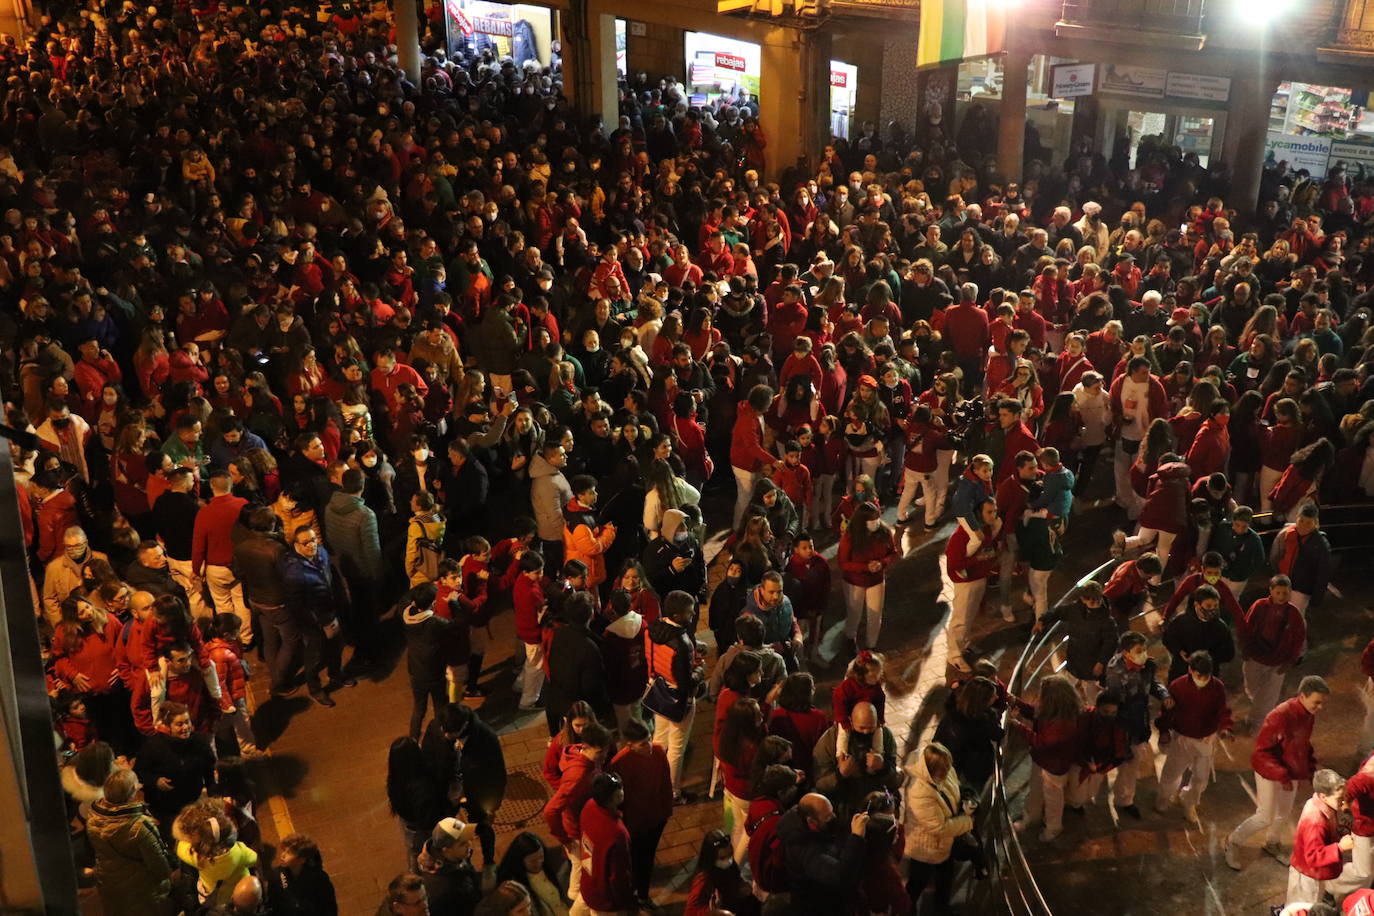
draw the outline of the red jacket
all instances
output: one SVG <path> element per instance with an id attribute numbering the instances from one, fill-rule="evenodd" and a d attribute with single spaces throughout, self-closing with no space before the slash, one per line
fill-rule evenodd
<path id="1" fill-rule="evenodd" d="M 1169 729 L 1190 738 L 1201 739 L 1230 729 L 1233 723 L 1224 685 L 1220 679 L 1214 676 L 1203 689 L 1198 689 L 1190 674 L 1176 678 L 1168 684 L 1169 693 L 1175 702 L 1174 708 L 1163 710 L 1159 723 L 1161 730 Z"/>
<path id="2" fill-rule="evenodd" d="M 830 725 L 830 720 L 823 711 L 815 706 L 804 712 L 795 712 L 779 707 L 771 711 L 767 726 L 769 734 L 785 738 L 792 744 L 792 767 L 810 773 L 815 745 Z"/>
<path id="3" fill-rule="evenodd" d="M 777 464 L 771 479 L 790 498 L 800 514 L 810 505 L 813 491 L 813 484 L 810 470 L 803 463 L 793 467 L 783 463 Z"/>
<path id="4" fill-rule="evenodd" d="M 1194 572 L 1185 577 L 1176 587 L 1175 591 L 1163 612 L 1164 620 L 1169 620 L 1190 594 L 1202 585 L 1206 583 L 1201 572 Z M 1216 586 L 1221 602 L 1221 607 L 1233 622 L 1242 616 L 1243 612 L 1234 595 L 1225 585 L 1220 583 Z"/>
<path id="5" fill-rule="evenodd" d="M 665 749 L 660 745 L 651 743 L 651 753 L 644 755 L 629 747 L 622 749 L 606 768 L 621 777 L 627 799 L 633 799 L 633 803 L 624 807 L 623 813 L 625 825 L 632 835 L 649 832 L 662 826 L 670 818 L 673 807 L 673 793 L 670 770 Z"/>
<path id="6" fill-rule="evenodd" d="M 234 543 L 231 535 L 234 527 L 247 500 L 230 494 L 214 497 L 197 513 L 193 533 L 192 556 L 192 570 L 197 575 L 202 575 L 206 566 L 230 567 L 233 559 Z"/>
<path id="7" fill-rule="evenodd" d="M 98 359 L 92 362 L 82 359 L 74 364 L 74 377 L 76 386 L 82 397 L 82 401 L 80 413 L 88 420 L 93 422 L 100 408 L 103 387 L 106 383 L 122 381 L 122 373 L 117 363 L 110 359 Z"/>
<path id="8" fill-rule="evenodd" d="M 976 305 L 956 304 L 944 309 L 944 339 L 948 341 L 955 352 L 961 359 L 978 359 L 981 363 L 985 361 L 990 340 L 989 321 L 986 311 Z"/>
<path id="9" fill-rule="evenodd" d="M 63 490 L 43 501 L 39 506 L 36 515 L 37 541 L 38 546 L 37 551 L 38 559 L 46 565 L 61 554 L 63 550 L 63 536 L 68 527 L 79 525 L 80 521 L 75 508 L 75 499 L 69 492 Z"/>
<path id="10" fill-rule="evenodd" d="M 1314 794 L 1304 805 L 1295 833 L 1290 865 L 1302 874 L 1320 881 L 1332 880 L 1340 876 L 1343 868 L 1343 854 L 1338 844 L 1341 838 L 1341 831 L 1336 812 Z"/>
<path id="11" fill-rule="evenodd" d="M 992 546 L 993 535 L 990 529 L 985 527 L 980 529 L 981 546 L 970 555 L 970 535 L 963 525 L 957 525 L 946 544 L 945 551 L 947 572 L 951 580 L 956 583 L 967 583 L 987 578 L 991 575 L 996 561 L 995 550 Z"/>
<path id="12" fill-rule="evenodd" d="M 1186 461 L 1192 472 L 1193 479 L 1205 478 L 1213 473 L 1226 473 L 1231 449 L 1228 427 L 1213 418 L 1204 421 L 1186 454 Z"/>
<path id="13" fill-rule="evenodd" d="M 170 676 L 165 679 L 166 691 L 164 702 L 177 702 L 187 706 L 194 729 L 203 734 L 210 734 L 219 713 L 219 708 L 209 694 L 202 673 L 193 668 L 188 674 L 177 677 Z M 132 692 L 131 708 L 135 724 L 141 733 L 151 736 L 155 731 L 151 705 L 151 693 L 146 676 L 135 680 Z"/>
<path id="14" fill-rule="evenodd" d="M 1043 720 L 1037 719 L 1032 726 L 1015 719 L 1014 724 L 1023 735 L 1030 747 L 1032 760 L 1043 770 L 1054 775 L 1065 775 L 1080 759 L 1080 732 L 1078 719 L 1070 720 Z"/>
<path id="15" fill-rule="evenodd" d="M 784 810 L 776 799 L 764 797 L 751 801 L 748 809 L 745 828 L 749 837 L 748 848 L 748 858 L 754 878 L 761 889 L 771 894 L 791 890 L 786 883 L 773 885 L 770 878 L 780 870 L 765 867 L 764 856 L 769 855 Z"/>
<path id="16" fill-rule="evenodd" d="M 788 596 L 792 600 L 795 616 L 808 619 L 822 616 L 827 608 L 830 596 L 831 574 L 829 563 L 818 553 L 814 553 L 807 561 L 795 554 L 789 557 L 784 573 Z"/>
<path id="17" fill-rule="evenodd" d="M 240 648 L 227 640 L 217 638 L 206 643 L 206 649 L 217 673 L 223 697 L 237 701 L 246 699 L 246 680 L 240 656 Z"/>
<path id="18" fill-rule="evenodd" d="M 881 684 L 872 686 L 847 675 L 832 691 L 832 705 L 835 722 L 845 729 L 849 728 L 852 711 L 859 703 L 866 702 L 871 703 L 875 708 L 877 720 L 880 725 L 885 722 L 885 691 Z"/>
<path id="19" fill-rule="evenodd" d="M 1150 374 L 1148 384 L 1148 401 L 1146 426 L 1154 419 L 1168 416 L 1168 397 L 1163 385 L 1157 377 Z M 1122 401 L 1122 391 L 1127 375 L 1123 374 L 1115 379 L 1110 385 L 1109 396 L 1112 413 L 1115 420 L 1119 423 L 1124 415 L 1124 407 Z"/>
<path id="20" fill-rule="evenodd" d="M 1302 653 L 1306 638 L 1306 625 L 1303 616 L 1291 603 L 1279 608 L 1267 597 L 1255 601 L 1247 611 L 1235 619 L 1236 641 L 1244 658 L 1272 667 L 1287 667 L 1294 664 Z"/>
<path id="21" fill-rule="evenodd" d="M 1281 472 L 1288 468 L 1292 454 L 1299 446 L 1304 430 L 1300 425 L 1280 425 L 1265 428 L 1262 438 L 1261 449 L 1263 466 L 1272 470 Z"/>
<path id="22" fill-rule="evenodd" d="M 741 401 L 738 406 L 738 411 L 731 437 L 730 458 L 732 466 L 752 472 L 759 470 L 762 466 L 775 463 L 777 458 L 762 447 L 762 416 L 751 407 L 747 401 Z"/>
<path id="23" fill-rule="evenodd" d="M 1033 434 L 1024 421 L 1019 421 L 1005 431 L 1003 452 L 993 479 L 999 482 L 1013 473 L 1015 468 L 1015 457 L 1021 451 L 1027 451 L 1033 454 L 1039 451 L 1039 446 Z"/>
<path id="24" fill-rule="evenodd" d="M 1293 782 L 1310 780 L 1316 771 L 1316 757 L 1310 741 L 1315 718 L 1302 704 L 1300 698 L 1294 696 L 1275 707 L 1265 718 L 1251 757 L 1252 768 L 1258 776 L 1276 782 Z"/>
<path id="25" fill-rule="evenodd" d="M 584 903 L 594 911 L 632 911 L 638 908 L 630 864 L 630 835 L 619 812 L 605 809 L 594 800 L 587 799 L 581 813 L 581 851 L 582 859 L 581 896 Z"/>
<path id="26" fill-rule="evenodd" d="M 1105 378 L 1110 378 L 1112 371 L 1126 347 L 1125 343 L 1120 339 L 1110 340 L 1104 331 L 1096 331 L 1089 334 L 1085 343 L 1085 352 L 1093 368 Z"/>
<path id="27" fill-rule="evenodd" d="M 543 808 L 542 814 L 552 836 L 565 846 L 581 837 L 581 818 L 583 807 L 589 799 L 593 780 L 601 770 L 601 766 L 584 756 L 582 744 L 574 744 L 564 748 L 561 760 L 561 777 L 556 792 Z"/>
<path id="28" fill-rule="evenodd" d="M 919 473 L 932 473 L 938 468 L 938 450 L 947 447 L 947 439 L 944 429 L 930 424 L 920 423 L 913 420 L 908 422 L 907 433 L 907 449 L 904 464 L 906 469 Z"/>
<path id="29" fill-rule="evenodd" d="M 1011 475 L 1000 481 L 996 486 L 995 496 L 998 514 L 1005 521 L 1001 533 L 1004 537 L 1009 528 L 1013 531 L 1029 501 L 1027 482 L 1023 483 L 1017 475 Z"/>
<path id="30" fill-rule="evenodd" d="M 1347 782 L 1345 792 L 1345 797 L 1349 804 L 1352 815 L 1352 832 L 1358 836 L 1369 837 L 1374 836 L 1374 755 L 1371 755 Z"/>
<path id="31" fill-rule="evenodd" d="M 669 431 L 676 438 L 675 451 L 683 462 L 689 478 L 695 476 L 704 480 L 709 478 L 714 470 L 713 462 L 705 447 L 705 430 L 701 423 L 693 419 L 680 417 L 675 414 L 670 418 Z"/>
<path id="32" fill-rule="evenodd" d="M 522 642 L 529 645 L 538 645 L 542 638 L 542 630 L 540 618 L 547 601 L 543 588 L 540 582 L 522 574 L 517 577 L 513 589 L 514 614 L 517 634 Z"/>
<path id="33" fill-rule="evenodd" d="M 844 581 L 855 586 L 869 587 L 883 583 L 889 565 L 900 556 L 889 531 L 882 527 L 876 532 L 866 532 L 869 536 L 865 545 L 856 550 L 852 542 L 850 529 L 846 528 L 840 539 L 836 557 Z M 868 564 L 875 561 L 881 563 L 881 568 L 876 572 L 869 570 Z"/>
<path id="34" fill-rule="evenodd" d="M 1184 531 L 1188 523 L 1188 509 L 1191 477 L 1188 465 L 1182 462 L 1171 462 L 1160 466 L 1150 480 L 1149 491 L 1139 518 L 1140 526 L 1174 534 Z"/>
<path id="35" fill-rule="evenodd" d="M 808 317 L 808 310 L 805 304 L 800 301 L 790 304 L 780 301 L 770 309 L 767 328 L 772 338 L 774 359 L 780 361 L 785 355 L 791 353 L 795 339 L 803 333 Z M 818 386 L 820 381 L 819 363 L 812 357 L 816 371 L 813 377 Z M 786 384 L 780 377 L 780 385 Z M 789 363 L 784 363 L 785 370 Z"/>
<path id="36" fill-rule="evenodd" d="M 103 631 L 90 633 L 82 638 L 75 652 L 68 653 L 66 649 L 65 630 L 70 624 L 59 625 L 52 642 L 52 655 L 55 673 L 64 680 L 74 684 L 77 675 L 85 675 L 90 682 L 84 693 L 106 694 L 111 690 L 110 680 L 112 675 L 119 670 L 118 654 L 119 642 L 122 626 L 119 620 L 111 614 L 107 616 Z"/>

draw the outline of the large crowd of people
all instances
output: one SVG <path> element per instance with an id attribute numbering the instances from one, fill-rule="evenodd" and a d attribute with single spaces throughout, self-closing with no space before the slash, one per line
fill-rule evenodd
<path id="1" fill-rule="evenodd" d="M 974 819 L 1008 709 L 1034 761 L 1022 826 L 1052 842 L 1110 780 L 1114 811 L 1131 819 L 1152 747 L 1167 755 L 1154 804 L 1195 820 L 1218 742 L 1245 726 L 1255 733 L 1256 813 L 1230 833 L 1225 862 L 1243 869 L 1253 836 L 1273 852 L 1301 784 L 1312 783 L 1292 852 L 1288 901 L 1319 904 L 1374 880 L 1374 762 L 1346 779 L 1315 762 L 1309 735 L 1331 687 L 1316 675 L 1284 683 L 1308 651 L 1306 617 L 1332 590 L 1320 506 L 1374 497 L 1374 334 L 1369 295 L 1374 185 L 1337 166 L 1323 180 L 1271 167 L 1259 211 L 1227 197 L 1226 173 L 1149 137 L 1129 162 L 1079 150 L 1064 163 L 1032 159 L 1019 186 L 995 174 L 984 111 L 970 110 L 958 135 L 865 124 L 807 171 L 769 164 L 756 101 L 738 94 L 695 107 L 679 82 L 633 75 L 623 83 L 618 124 L 582 117 L 564 100 L 560 67 L 518 66 L 487 49 L 453 57 L 427 17 L 420 85 L 398 69 L 388 12 L 89 2 L 53 5 L 27 43 L 0 44 L 5 91 L 0 121 L 0 378 L 77 858 L 109 914 L 335 914 L 334 892 L 316 841 L 297 833 L 264 847 L 255 818 L 247 670 L 261 658 L 268 691 L 332 707 L 402 643 L 413 702 L 408 730 L 391 745 L 384 788 L 410 857 L 378 911 L 400 915 L 627 913 L 651 906 L 655 852 L 675 806 L 699 803 L 682 772 L 698 705 L 713 716 L 712 759 L 729 815 L 703 838 L 686 913 L 895 914 L 948 911 L 957 878 L 987 870 Z M 937 532 L 952 693 L 931 739 L 904 758 L 886 718 L 884 586 L 903 542 Z M 546 831 L 519 833 L 499 855 L 493 820 L 506 792 L 504 749 L 479 707 L 494 685 L 483 657 L 500 649 L 519 658 L 518 707 L 548 720 Z M 1012 697 L 971 634 L 1018 621 L 1061 628 L 1064 671 Z M 1076 515 L 1114 501 L 1116 567 L 1052 610 L 1050 583 Z M 508 612 L 519 645 L 492 647 L 492 617 Z M 1264 512 L 1284 524 L 1268 549 L 1251 523 Z M 825 644 L 834 593 L 844 638 Z M 709 578 L 705 543 L 725 540 Z M 817 679 L 844 674 L 818 705 Z M 1374 714 L 1358 750 L 1374 750 Z"/>

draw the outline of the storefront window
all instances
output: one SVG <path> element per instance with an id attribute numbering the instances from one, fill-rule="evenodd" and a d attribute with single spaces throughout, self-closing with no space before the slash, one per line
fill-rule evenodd
<path id="1" fill-rule="evenodd" d="M 547 8 L 533 5 L 499 3 L 488 0 L 446 0 L 445 6 L 448 46 L 450 56 L 473 55 L 489 50 L 496 57 L 510 56 L 519 67 L 529 62 L 548 67 L 552 59 L 552 43 L 554 35 L 554 13 Z"/>
<path id="2" fill-rule="evenodd" d="M 1284 82 L 1279 85 L 1271 103 L 1266 144 L 1266 163 L 1272 167 L 1284 162 L 1292 170 L 1306 169 L 1313 177 L 1323 177 L 1333 163 L 1343 162 L 1351 166 L 1359 164 L 1368 169 L 1374 165 L 1374 116 L 1369 111 L 1370 92 L 1298 82 Z"/>
<path id="3" fill-rule="evenodd" d="M 627 24 L 625 19 L 616 17 L 615 24 L 616 56 L 617 73 L 621 78 L 627 75 Z"/>
<path id="4" fill-rule="evenodd" d="M 830 87 L 830 106 L 831 110 L 830 131 L 833 137 L 846 139 L 850 137 L 852 117 L 857 95 L 857 67 L 839 60 L 831 60 L 829 77 Z"/>
<path id="5" fill-rule="evenodd" d="M 697 32 L 686 32 L 684 37 L 685 55 L 688 67 L 687 81 L 691 94 L 691 106 L 703 106 L 721 98 L 738 99 L 741 91 L 757 97 L 761 72 L 761 50 L 759 45 L 726 37 Z"/>

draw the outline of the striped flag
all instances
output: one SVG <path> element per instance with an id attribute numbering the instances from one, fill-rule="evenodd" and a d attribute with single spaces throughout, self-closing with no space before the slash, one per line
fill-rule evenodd
<path id="1" fill-rule="evenodd" d="M 1005 0 L 921 0 L 917 62 L 917 68 L 935 67 L 1000 53 L 1005 50 Z"/>

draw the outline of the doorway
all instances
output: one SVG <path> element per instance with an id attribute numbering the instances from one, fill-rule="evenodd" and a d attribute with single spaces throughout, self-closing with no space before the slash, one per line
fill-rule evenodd
<path id="1" fill-rule="evenodd" d="M 1190 153 L 1195 154 L 1201 167 L 1206 168 L 1210 160 L 1220 149 L 1221 135 L 1225 125 L 1225 114 L 1201 111 L 1162 111 L 1124 106 L 1119 108 L 1105 108 L 1102 119 L 1102 149 L 1115 151 L 1118 155 L 1124 152 L 1129 167 L 1137 168 L 1144 164 L 1138 156 L 1143 142 L 1146 149 L 1160 145 L 1179 147 L 1185 156 Z"/>

